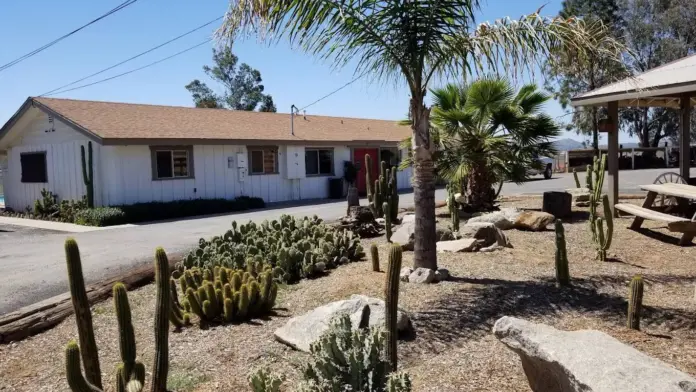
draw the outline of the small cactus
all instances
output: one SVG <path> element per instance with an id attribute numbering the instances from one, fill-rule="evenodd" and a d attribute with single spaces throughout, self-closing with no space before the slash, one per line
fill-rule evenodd
<path id="1" fill-rule="evenodd" d="M 627 325 L 629 329 L 640 330 L 640 322 L 642 306 L 644 283 L 641 276 L 635 276 L 631 281 L 629 287 L 629 297 L 628 306 Z"/>
<path id="2" fill-rule="evenodd" d="M 580 179 L 579 181 L 578 175 L 576 169 L 573 169 L 573 173 L 574 179 L 576 186 L 576 188 L 581 188 Z"/>
<path id="3" fill-rule="evenodd" d="M 386 309 L 385 316 L 386 346 L 386 357 L 393 373 L 397 370 L 397 339 L 398 335 L 397 326 L 398 298 L 399 291 L 400 273 L 402 258 L 402 250 L 400 245 L 395 243 L 391 247 L 389 255 L 389 264 L 386 278 L 385 293 L 385 305 Z"/>
<path id="4" fill-rule="evenodd" d="M 101 374 L 97 348 L 95 339 L 90 306 L 87 296 L 82 272 L 81 261 L 78 245 L 74 239 L 70 238 L 65 241 L 65 250 L 67 265 L 69 286 L 78 330 L 79 341 L 80 341 L 82 360 L 84 364 L 86 378 L 89 383 L 102 389 Z"/>
<path id="5" fill-rule="evenodd" d="M 370 247 L 370 251 L 372 264 L 372 269 L 375 273 L 380 271 L 379 258 L 379 254 L 377 245 L 373 242 Z"/>
<path id="6" fill-rule="evenodd" d="M 556 273 L 556 279 L 559 286 L 566 286 L 570 284 L 570 279 L 565 237 L 562 221 L 560 219 L 555 221 L 556 245 L 555 263 Z"/>
<path id="7" fill-rule="evenodd" d="M 388 242 L 391 242 L 392 230 L 392 224 L 391 215 L 389 214 L 385 214 L 385 226 L 386 238 Z M 386 211 L 391 211 L 390 202 L 384 202 L 383 205 L 383 209 Z"/>
<path id="8" fill-rule="evenodd" d="M 452 221 L 452 230 L 455 234 L 459 231 L 460 225 L 459 227 L 460 222 L 459 211 L 455 198 L 454 193 L 451 188 L 448 194 L 448 207 L 450 212 L 450 216 Z"/>

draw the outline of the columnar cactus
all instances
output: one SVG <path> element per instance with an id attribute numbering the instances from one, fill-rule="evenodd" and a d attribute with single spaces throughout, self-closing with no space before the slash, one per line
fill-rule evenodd
<path id="1" fill-rule="evenodd" d="M 99 362 L 97 345 L 95 339 L 89 301 L 86 292 L 82 270 L 79 249 L 75 240 L 70 238 L 65 241 L 65 252 L 67 265 L 69 286 L 78 330 L 79 341 L 82 348 L 81 354 L 85 369 L 85 374 L 88 382 L 98 388 L 102 387 L 100 366 Z"/>
<path id="2" fill-rule="evenodd" d="M 641 276 L 634 276 L 629 285 L 629 297 L 628 306 L 627 325 L 629 329 L 640 330 L 640 321 L 642 306 L 644 284 Z"/>
<path id="3" fill-rule="evenodd" d="M 85 153 L 85 147 L 81 145 L 81 161 L 83 177 L 83 181 L 86 187 L 87 205 L 90 209 L 94 207 L 94 203 L 93 160 L 93 153 L 92 144 L 90 140 L 88 143 L 88 156 L 86 160 Z"/>
<path id="4" fill-rule="evenodd" d="M 370 252 L 372 264 L 372 269 L 375 273 L 380 271 L 379 258 L 378 248 L 376 244 L 372 243 L 370 247 Z"/>
<path id="5" fill-rule="evenodd" d="M 388 242 L 391 242 L 392 230 L 392 219 L 391 214 L 387 213 L 385 213 L 385 229 L 386 237 Z M 388 202 L 384 202 L 383 205 L 383 210 L 386 211 L 391 211 L 391 203 L 390 201 Z"/>
<path id="6" fill-rule="evenodd" d="M 570 284 L 570 279 L 565 236 L 564 229 L 561 219 L 555 221 L 556 245 L 555 263 L 556 275 L 556 279 L 559 286 L 566 286 Z"/>
<path id="7" fill-rule="evenodd" d="M 573 169 L 573 174 L 576 186 L 576 188 L 581 188 L 580 179 L 579 181 L 578 175 L 576 169 Z"/>
<path id="8" fill-rule="evenodd" d="M 373 180 L 372 176 L 372 172 L 373 164 L 371 156 L 367 153 L 365 156 L 365 167 L 366 185 L 366 189 L 368 201 L 368 205 L 373 213 L 375 218 L 382 216 L 382 203 L 379 199 L 381 195 L 379 188 L 379 180 Z"/>
<path id="9" fill-rule="evenodd" d="M 590 204 L 589 208 L 590 212 L 589 225 L 593 241 L 596 245 L 597 251 L 597 258 L 602 261 L 606 261 L 606 254 L 611 245 L 613 232 L 613 216 L 607 195 L 602 195 L 602 189 L 605 175 L 606 159 L 606 155 L 602 155 L 601 159 L 596 157 L 592 166 L 588 165 L 587 183 L 590 190 Z M 603 220 L 597 215 L 597 206 L 601 201 L 604 211 L 604 220 L 606 220 L 607 232 L 604 232 Z"/>
<path id="10" fill-rule="evenodd" d="M 386 356 L 392 372 L 397 371 L 397 340 L 398 336 L 397 325 L 398 299 L 399 291 L 400 273 L 402 258 L 402 250 L 400 244 L 393 244 L 390 249 L 388 270 L 387 272 L 385 290 L 385 322 L 386 338 L 387 342 L 386 347 Z"/>
<path id="11" fill-rule="evenodd" d="M 114 305 L 118 324 L 120 352 L 122 363 L 117 367 L 115 385 L 115 392 L 142 392 L 145 381 L 146 370 L 144 365 L 136 359 L 136 344 L 130 307 L 125 286 L 121 283 L 116 283 L 113 288 Z M 159 249 L 156 254 L 157 306 L 155 313 L 155 365 L 152 371 L 153 375 L 152 392 L 166 392 L 166 383 L 168 364 L 168 318 L 171 288 L 165 282 L 169 282 L 168 262 L 163 250 Z M 66 346 L 66 376 L 69 386 L 73 392 L 102 392 L 102 388 L 88 381 L 82 376 L 80 368 L 80 350 L 76 342 L 72 341 Z M 82 337 L 82 326 L 78 323 L 78 331 Z M 68 241 L 66 245 L 66 254 L 70 254 L 68 250 Z M 93 330 L 90 323 L 90 332 L 93 337 Z M 85 363 L 86 370 L 89 363 Z"/>
<path id="12" fill-rule="evenodd" d="M 455 200 L 454 193 L 451 188 L 448 193 L 448 207 L 450 212 L 452 223 L 452 229 L 455 233 L 459 231 L 459 226 L 460 222 L 459 211 L 457 204 Z"/>
<path id="13" fill-rule="evenodd" d="M 155 282 L 157 289 L 155 320 L 154 324 L 155 344 L 155 355 L 153 367 L 153 376 L 151 392 L 167 392 L 166 388 L 168 372 L 168 350 L 169 320 L 172 313 L 172 303 L 169 272 L 169 263 L 168 258 L 163 248 L 157 247 L 155 254 Z"/>

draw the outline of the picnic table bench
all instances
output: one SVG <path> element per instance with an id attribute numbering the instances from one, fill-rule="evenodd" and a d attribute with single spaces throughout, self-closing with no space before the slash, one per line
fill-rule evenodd
<path id="1" fill-rule="evenodd" d="M 683 206 L 687 206 L 690 200 L 696 200 L 696 187 L 684 184 L 674 183 L 666 183 L 662 184 L 653 184 L 640 186 L 641 190 L 649 191 L 642 205 L 638 206 L 631 204 L 620 203 L 615 205 L 615 209 L 635 216 L 634 220 L 630 227 L 631 229 L 636 230 L 640 228 L 645 219 L 663 222 L 666 223 L 669 231 L 682 233 L 679 243 L 681 245 L 689 245 L 696 234 L 696 220 L 668 214 L 652 209 L 653 204 L 657 196 L 661 195 L 673 197 L 677 200 L 678 205 Z"/>

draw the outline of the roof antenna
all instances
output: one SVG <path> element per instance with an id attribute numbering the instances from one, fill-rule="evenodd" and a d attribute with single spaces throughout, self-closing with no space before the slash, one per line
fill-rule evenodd
<path id="1" fill-rule="evenodd" d="M 291 135 L 295 136 L 294 135 L 294 116 L 299 110 L 293 103 L 291 106 L 290 117 L 291 115 Z"/>

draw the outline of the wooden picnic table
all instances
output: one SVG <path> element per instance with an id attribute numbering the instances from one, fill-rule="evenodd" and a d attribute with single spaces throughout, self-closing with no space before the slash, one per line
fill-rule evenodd
<path id="1" fill-rule="evenodd" d="M 657 184 L 641 185 L 639 188 L 648 192 L 642 206 L 621 203 L 614 205 L 616 209 L 635 216 L 634 220 L 630 227 L 631 229 L 636 230 L 640 228 L 645 219 L 665 222 L 669 231 L 683 233 L 680 241 L 680 245 L 689 245 L 696 234 L 696 220 L 668 214 L 653 209 L 653 204 L 658 195 L 674 197 L 682 210 L 686 210 L 690 200 L 696 200 L 696 187 L 691 185 L 676 183 L 666 183 L 662 184 Z"/>

